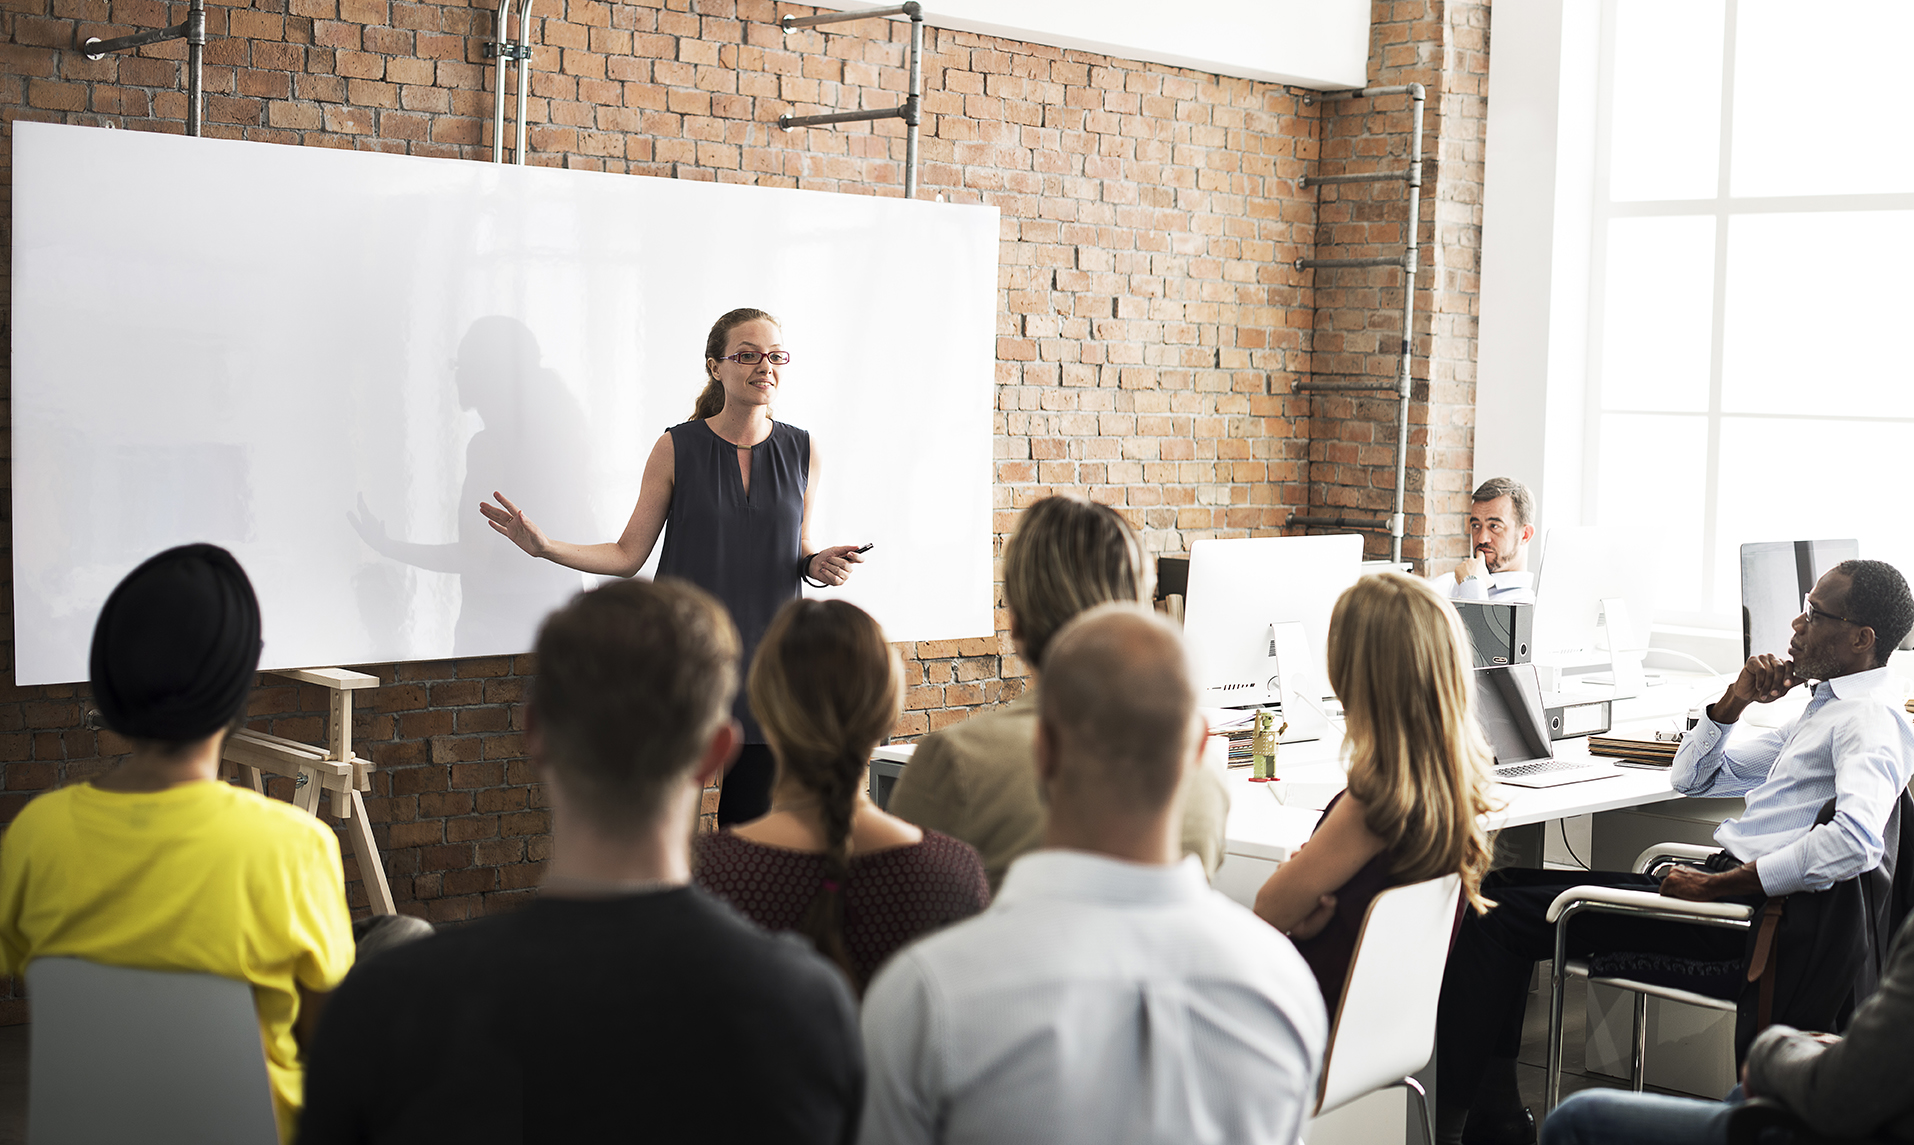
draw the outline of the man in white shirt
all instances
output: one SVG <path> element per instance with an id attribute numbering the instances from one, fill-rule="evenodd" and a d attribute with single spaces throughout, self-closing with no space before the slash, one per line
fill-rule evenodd
<path id="1" fill-rule="evenodd" d="M 1437 574 L 1431 582 L 1453 600 L 1490 600 L 1502 603 L 1535 603 L 1534 574 L 1528 567 L 1528 550 L 1535 533 L 1533 497 L 1525 485 L 1510 478 L 1496 477 L 1485 481 L 1473 492 L 1469 523 L 1472 557 L 1455 567 L 1452 574 Z"/>
<path id="2" fill-rule="evenodd" d="M 878 973 L 866 996 L 862 1019 L 870 1075 L 860 1139 L 866 1143 L 1222 1143 L 1293 1145 L 1311 1105 L 1327 1035 L 1327 1017 L 1311 972 L 1285 937 L 1207 886 L 1197 859 L 1178 861 L 1181 779 L 1197 762 L 1203 735 L 1180 636 L 1168 623 L 1134 606 L 1110 604 L 1085 612 L 1054 637 L 1047 652 L 1036 739 L 1036 766 L 1049 809 L 1044 848 L 1015 861 L 987 912 L 906 948 Z"/>
<path id="3" fill-rule="evenodd" d="M 1889 679 L 1888 658 L 1914 625 L 1914 595 L 1898 570 L 1880 561 L 1850 560 L 1823 574 L 1794 623 L 1788 660 L 1756 655 L 1682 743 L 1669 773 L 1674 789 L 1689 796 L 1746 796 L 1745 813 L 1720 825 L 1714 837 L 1724 848 L 1706 871 L 1677 867 L 1664 878 L 1623 873 L 1498 870 L 1484 881 L 1484 893 L 1499 905 L 1487 915 L 1465 917 L 1449 959 L 1438 1022 L 1438 1140 L 1517 1145 L 1533 1140 L 1533 1126 L 1516 1093 L 1514 1064 L 1533 963 L 1553 955 L 1554 926 L 1545 915 L 1557 893 L 1575 884 L 1628 887 L 1693 901 L 1729 900 L 1755 905 L 1767 897 L 1820 892 L 1879 867 L 1884 858 L 1888 820 L 1914 772 L 1914 731 L 1898 711 L 1900 695 Z M 1619 952 L 1656 953 L 1698 964 L 1732 962 L 1737 981 L 1745 938 L 1741 932 L 1663 923 L 1617 915 L 1592 915 L 1579 920 L 1569 934 L 1569 955 L 1582 958 Z M 1808 680 L 1818 681 L 1803 715 L 1781 728 L 1729 737 L 1750 704 L 1771 702 Z M 1821 822 L 1821 809 L 1832 800 L 1831 818 Z M 1838 1003 L 1844 983 L 1830 981 Z"/>

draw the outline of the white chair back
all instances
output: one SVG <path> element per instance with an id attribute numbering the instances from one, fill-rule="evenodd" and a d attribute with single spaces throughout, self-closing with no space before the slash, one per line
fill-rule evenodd
<path id="1" fill-rule="evenodd" d="M 65 957 L 33 960 L 26 973 L 31 1007 L 28 1145 L 82 1145 L 118 1141 L 157 1145 L 277 1145 L 278 1137 L 259 1024 L 249 984 L 208 974 L 167 972 L 108 966 Z"/>
<path id="2" fill-rule="evenodd" d="M 1460 876 L 1453 875 L 1386 890 L 1373 898 L 1363 922 L 1341 1005 L 1335 1015 L 1318 1095 L 1317 1116 L 1385 1086 L 1396 1084 L 1426 1066 L 1433 1050 L 1438 1001 L 1460 894 Z"/>

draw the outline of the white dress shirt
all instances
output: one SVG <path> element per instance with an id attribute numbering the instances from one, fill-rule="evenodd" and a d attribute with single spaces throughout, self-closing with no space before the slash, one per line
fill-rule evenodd
<path id="1" fill-rule="evenodd" d="M 1288 940 L 1247 910 L 1209 888 L 1194 857 L 1176 866 L 1148 866 L 1078 851 L 1042 850 L 1016 860 L 987 912 L 907 947 L 880 971 L 867 992 L 862 1017 L 869 1079 L 860 1140 L 868 1145 L 946 1141 L 963 1145 L 1171 1143 L 1294 1144 L 1313 1101 L 1327 1033 L 1327 1016 L 1313 974 Z"/>
<path id="2" fill-rule="evenodd" d="M 1475 600 L 1502 603 L 1535 603 L 1534 573 L 1526 570 L 1490 573 L 1471 577 L 1457 582 L 1452 571 L 1430 579 L 1438 591 L 1454 600 Z"/>
<path id="3" fill-rule="evenodd" d="M 1882 860 L 1886 822 L 1914 770 L 1914 731 L 1899 713 L 1900 699 L 1886 666 L 1819 682 L 1802 717 L 1781 728 L 1730 738 L 1734 725 L 1719 725 L 1704 715 L 1679 748 L 1670 772 L 1673 788 L 1687 796 L 1746 796 L 1746 814 L 1722 823 L 1714 838 L 1743 862 L 1756 861 L 1763 889 L 1769 896 L 1820 890 L 1873 869 Z M 1829 798 L 1836 800 L 1834 820 L 1815 829 L 1817 813 Z"/>

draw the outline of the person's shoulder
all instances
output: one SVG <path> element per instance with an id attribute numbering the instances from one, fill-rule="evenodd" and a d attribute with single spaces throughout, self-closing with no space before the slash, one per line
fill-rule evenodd
<path id="1" fill-rule="evenodd" d="M 927 745 L 956 763 L 990 764 L 1005 759 L 1007 754 L 1015 754 L 1010 762 L 1019 764 L 1031 755 L 1028 742 L 1033 736 L 1036 714 L 1034 705 L 1014 702 L 982 712 L 924 737 L 918 749 L 921 754 Z"/>
<path id="2" fill-rule="evenodd" d="M 5 837 L 10 840 L 21 838 L 35 832 L 53 818 L 70 813 L 73 805 L 81 796 L 82 783 L 76 783 L 44 792 L 35 796 L 25 804 L 6 828 Z"/>
<path id="3" fill-rule="evenodd" d="M 239 786 L 222 782 L 217 784 L 213 801 L 224 824 L 261 842 L 273 842 L 296 847 L 337 847 L 337 836 L 314 815 L 287 803 Z"/>

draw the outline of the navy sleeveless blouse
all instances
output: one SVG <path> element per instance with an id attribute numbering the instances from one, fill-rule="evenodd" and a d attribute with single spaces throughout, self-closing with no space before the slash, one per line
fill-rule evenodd
<path id="1" fill-rule="evenodd" d="M 800 594 L 801 531 L 810 460 L 809 433 L 774 420 L 770 436 L 752 448 L 748 497 L 739 472 L 736 446 L 722 439 L 702 420 L 673 425 L 674 484 L 657 576 L 683 578 L 711 592 L 727 607 L 741 635 L 743 657 L 734 715 L 743 724 L 746 743 L 764 743 L 764 736 L 750 712 L 744 682 L 751 660 L 772 618 L 783 604 Z"/>

